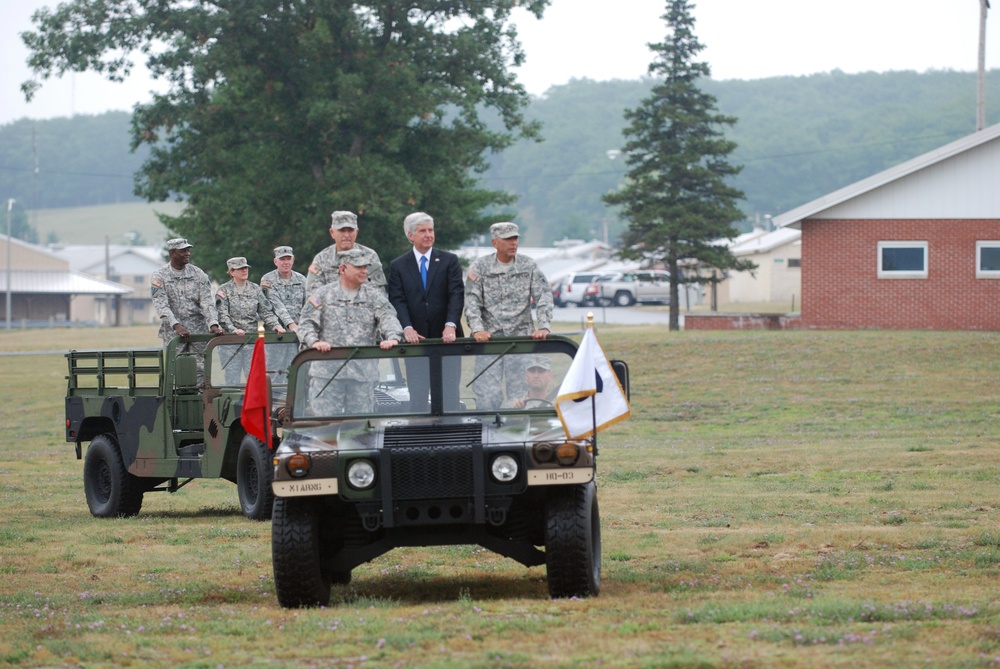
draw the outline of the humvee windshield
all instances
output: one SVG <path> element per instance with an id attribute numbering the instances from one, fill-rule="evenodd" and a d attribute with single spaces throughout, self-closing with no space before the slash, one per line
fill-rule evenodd
<path id="1" fill-rule="evenodd" d="M 211 357 L 211 370 L 209 376 L 212 387 L 231 386 L 245 386 L 251 362 L 255 341 L 251 340 L 243 343 L 220 343 L 213 347 Z M 266 341 L 265 346 L 265 357 L 268 375 L 272 384 L 283 386 L 287 383 L 288 368 L 299 348 L 299 342 L 293 338 L 288 341 Z"/>
<path id="2" fill-rule="evenodd" d="M 292 413 L 297 418 L 358 416 L 368 414 L 456 414 L 489 411 L 505 412 L 554 411 L 553 402 L 572 361 L 573 349 L 561 346 L 528 352 L 504 349 L 503 344 L 493 344 L 488 354 L 481 350 L 470 353 L 460 345 L 420 346 L 407 348 L 405 354 L 396 349 L 384 352 L 384 356 L 359 359 L 346 348 L 342 357 L 305 360 L 299 365 L 296 376 Z"/>

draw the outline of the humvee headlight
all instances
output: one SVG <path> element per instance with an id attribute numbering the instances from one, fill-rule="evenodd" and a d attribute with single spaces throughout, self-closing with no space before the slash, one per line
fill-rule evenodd
<path id="1" fill-rule="evenodd" d="M 557 447 L 556 452 L 556 456 L 558 463 L 562 466 L 570 466 L 575 464 L 579 457 L 579 451 L 576 444 L 572 442 L 564 442 Z"/>
<path id="2" fill-rule="evenodd" d="M 491 472 L 494 479 L 501 483 L 509 482 L 515 479 L 518 473 L 518 464 L 515 458 L 506 454 L 497 455 L 492 461 L 491 466 Z"/>
<path id="3" fill-rule="evenodd" d="M 370 487 L 375 482 L 375 470 L 373 465 L 370 461 L 362 459 L 353 460 L 348 466 L 347 473 L 347 481 L 354 489 L 363 490 Z"/>
<path id="4" fill-rule="evenodd" d="M 552 460 L 555 454 L 555 450 L 552 444 L 547 442 L 540 442 L 533 445 L 533 451 L 535 459 L 540 463 L 546 463 Z"/>
<path id="5" fill-rule="evenodd" d="M 292 477 L 298 478 L 306 476 L 309 472 L 311 464 L 309 457 L 300 453 L 296 453 L 289 457 L 286 463 L 286 469 Z"/>

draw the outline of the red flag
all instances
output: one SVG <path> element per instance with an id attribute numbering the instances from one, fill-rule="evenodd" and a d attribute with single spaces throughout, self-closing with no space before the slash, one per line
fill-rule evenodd
<path id="1" fill-rule="evenodd" d="M 270 396 L 266 364 L 264 339 L 259 336 L 254 348 L 247 380 L 240 421 L 247 433 L 257 438 L 271 449 Z"/>

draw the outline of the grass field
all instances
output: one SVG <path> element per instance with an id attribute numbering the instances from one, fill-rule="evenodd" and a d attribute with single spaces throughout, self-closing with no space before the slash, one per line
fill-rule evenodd
<path id="1" fill-rule="evenodd" d="M 0 504 L 0 666 L 163 667 L 722 667 L 1000 667 L 1000 428 L 997 380 L 1000 376 L 1000 333 L 942 332 L 670 332 L 654 327 L 602 327 L 598 334 L 608 354 L 631 363 L 633 418 L 600 434 L 599 484 L 603 531 L 603 589 L 596 599 L 549 600 L 542 567 L 529 569 L 473 546 L 397 550 L 355 570 L 352 585 L 335 590 L 330 608 L 297 611 L 278 608 L 271 574 L 270 524 L 245 520 L 238 511 L 235 486 L 221 481 L 195 481 L 175 494 L 149 494 L 138 518 L 111 521 L 92 519 L 83 500 L 82 467 L 62 438 L 65 359 L 59 354 L 0 356 L 0 377 L 10 395 L 0 406 Z M 0 351 L 47 351 L 100 346 L 156 345 L 154 327 L 113 330 L 0 332 Z"/>

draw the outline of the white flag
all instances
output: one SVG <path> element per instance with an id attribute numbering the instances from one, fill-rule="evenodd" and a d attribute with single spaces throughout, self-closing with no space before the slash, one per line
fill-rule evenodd
<path id="1" fill-rule="evenodd" d="M 582 438 L 592 436 L 595 430 L 599 431 L 630 416 L 630 407 L 618 379 L 594 334 L 593 328 L 588 328 L 561 385 L 555 402 L 558 415 L 568 438 Z"/>

